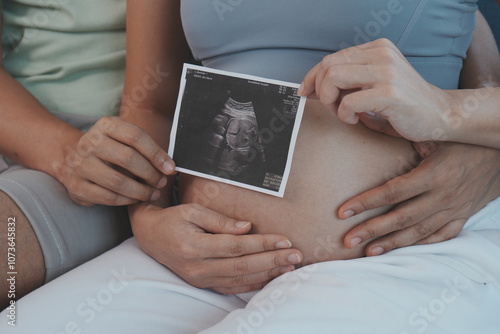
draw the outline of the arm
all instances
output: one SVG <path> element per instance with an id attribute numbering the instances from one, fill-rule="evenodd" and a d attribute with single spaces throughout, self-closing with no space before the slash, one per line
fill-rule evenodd
<path id="1" fill-rule="evenodd" d="M 395 136 L 400 135 L 411 141 L 418 142 L 434 140 L 458 142 L 500 148 L 500 88 L 493 88 L 500 85 L 500 57 L 492 33 L 482 15 L 477 11 L 477 25 L 461 77 L 462 88 L 470 88 L 457 90 L 443 90 L 428 83 L 413 69 L 400 52 L 392 43 L 378 40 L 355 48 L 347 49 L 330 56 L 310 71 L 304 80 L 302 95 L 315 94 L 330 110 L 338 115 L 339 119 L 349 124 L 356 124 L 360 120 L 371 129 Z"/>
<path id="2" fill-rule="evenodd" d="M 384 184 L 350 199 L 339 208 L 338 214 L 342 219 L 374 208 L 389 205 L 394 205 L 393 209 L 384 215 L 371 219 L 357 226 L 345 235 L 344 244 L 350 248 L 368 239 L 375 238 L 366 248 L 366 255 L 377 255 L 392 249 L 418 243 L 438 242 L 452 238 L 458 234 L 469 217 L 478 211 L 487 203 L 500 195 L 500 151 L 479 146 L 450 143 L 415 143 L 416 149 L 424 159 L 415 169 Z M 410 105 L 429 107 L 428 101 L 435 97 L 435 88 L 422 81 L 398 54 L 392 46 L 378 44 L 379 55 L 389 55 L 389 62 L 396 61 L 404 70 L 398 74 L 404 77 L 403 82 L 394 82 L 395 90 L 388 89 L 376 98 L 387 98 L 385 94 L 402 89 L 407 89 Z M 496 63 L 477 65 L 469 63 L 476 58 L 471 57 L 467 61 L 466 68 L 481 68 L 484 72 L 476 73 L 477 77 L 488 77 Z M 472 48 L 492 51 L 488 48 L 477 44 L 488 39 L 478 39 L 475 34 Z M 386 44 L 383 40 L 355 50 L 349 54 L 374 50 L 370 47 L 377 43 Z M 388 129 L 385 121 L 378 125 L 391 134 L 392 127 Z M 479 21 L 477 31 L 489 32 L 480 28 L 484 21 Z M 475 84 L 464 77 L 462 83 L 470 85 Z M 499 54 L 495 51 L 494 56 L 485 58 L 493 61 Z M 393 101 L 394 97 L 389 97 L 385 100 Z M 411 82 L 411 87 L 407 87 L 405 83 Z M 375 57 L 370 56 L 370 61 L 375 61 Z M 500 81 L 492 76 L 491 81 Z M 354 100 L 348 100 L 348 105 Z"/>
<path id="3" fill-rule="evenodd" d="M 167 182 L 162 173 L 172 172 L 173 168 L 161 170 L 161 162 L 169 160 L 165 152 L 161 152 L 148 137 L 141 143 L 134 143 L 128 134 L 138 130 L 116 118 L 104 118 L 85 134 L 78 129 L 62 121 L 53 115 L 3 68 L 2 60 L 0 59 L 0 118 L 5 121 L 0 123 L 0 153 L 12 160 L 29 168 L 45 172 L 57 179 L 65 186 L 74 201 L 83 205 L 103 204 L 112 205 L 123 205 L 159 196 L 159 189 Z M 119 166 L 146 181 L 150 185 L 145 185 L 109 166 L 111 165 Z"/>
<path id="4" fill-rule="evenodd" d="M 46 110 L 29 92 L 7 73 L 3 66 L 3 59 L 0 58 L 0 102 L 0 140 L 0 154 L 27 167 L 45 172 L 51 175 L 56 176 L 51 162 L 64 160 L 65 155 L 63 143 L 76 141 L 83 134 L 79 130 L 58 119 Z M 0 54 L 2 54 L 2 47 L 0 43 Z M 1 32 L 1 15 L 0 17 L 0 34 Z"/>
<path id="5" fill-rule="evenodd" d="M 277 235 L 247 235 L 252 225 L 247 222 L 240 222 L 195 204 L 187 204 L 169 207 L 171 190 L 167 187 L 158 201 L 134 204 L 128 207 L 133 230 L 140 247 L 153 258 L 170 269 L 189 283 L 200 288 L 209 288 L 222 293 L 236 293 L 259 289 L 270 280 L 283 273 L 294 269 L 293 265 L 300 261 L 300 252 L 291 248 L 291 244 L 286 237 Z M 149 0 L 145 1 L 127 0 L 127 65 L 124 98 L 121 111 L 121 118 L 141 128 L 165 148 L 168 146 L 170 130 L 178 92 L 182 63 L 187 59 L 188 51 L 180 19 L 180 1 Z M 163 79 L 156 85 L 145 85 L 153 69 Z M 139 100 L 133 100 L 134 89 L 147 88 L 147 93 Z"/>

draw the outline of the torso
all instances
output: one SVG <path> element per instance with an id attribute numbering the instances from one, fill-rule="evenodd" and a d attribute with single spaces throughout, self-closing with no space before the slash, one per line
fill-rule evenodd
<path id="1" fill-rule="evenodd" d="M 381 184 L 411 168 L 418 160 L 418 156 L 407 141 L 384 136 L 367 129 L 362 125 L 350 126 L 341 122 L 334 116 L 328 113 L 318 101 L 310 100 L 307 104 L 296 145 L 291 172 L 285 194 L 283 199 L 232 186 L 187 175 L 182 175 L 180 198 L 183 203 L 195 202 L 234 218 L 252 222 L 254 233 L 276 233 L 288 236 L 294 245 L 304 253 L 305 263 L 359 257 L 363 252 L 363 246 L 350 250 L 344 247 L 342 239 L 346 232 L 360 222 L 385 210 L 376 210 L 342 221 L 337 216 L 337 211 L 340 205 L 352 196 Z"/>
<path id="2" fill-rule="evenodd" d="M 378 22 L 380 30 L 376 37 L 388 37 L 400 48 L 419 72 L 430 82 L 443 88 L 456 88 L 461 64 L 470 40 L 474 22 L 475 3 L 456 0 L 417 1 L 407 0 L 370 0 L 370 6 L 363 0 L 325 0 L 312 3 L 298 0 L 254 1 L 214 1 L 182 0 L 183 22 L 187 37 L 194 54 L 205 66 L 300 83 L 306 72 L 326 55 L 362 40 L 358 31 L 367 27 L 368 22 Z M 418 159 L 409 142 L 375 133 L 361 125 L 352 126 L 344 124 L 326 111 L 318 101 L 309 100 L 307 104 L 298 139 L 288 185 L 283 199 L 216 182 L 185 175 L 181 177 L 180 202 L 196 202 L 234 218 L 253 222 L 253 233 L 277 233 L 286 235 L 304 254 L 306 263 L 363 256 L 363 246 L 346 249 L 342 240 L 345 233 L 357 224 L 388 209 L 384 208 L 371 211 L 344 221 L 339 220 L 336 214 L 340 205 L 353 196 L 381 184 L 407 171 Z M 391 14 L 389 24 L 376 20 L 372 13 L 391 9 L 390 5 L 399 4 L 398 14 Z M 223 13 L 214 6 L 218 3 L 227 4 Z"/>

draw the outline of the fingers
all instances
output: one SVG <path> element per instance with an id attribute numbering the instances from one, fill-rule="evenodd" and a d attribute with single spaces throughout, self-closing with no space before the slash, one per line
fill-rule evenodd
<path id="1" fill-rule="evenodd" d="M 425 180 L 429 177 L 424 169 L 414 169 L 409 173 L 395 178 L 378 187 L 365 192 L 349 200 L 340 207 L 338 211 L 338 216 L 342 219 L 346 219 L 365 211 L 384 206 L 399 203 L 414 197 L 425 192 L 430 189 L 430 185 Z"/>
<path id="2" fill-rule="evenodd" d="M 123 196 L 122 196 L 115 192 L 110 191 L 104 188 L 90 182 L 85 181 L 81 181 L 79 185 L 77 190 L 70 193 L 70 196 L 74 202 L 80 205 L 85 206 L 91 206 L 96 204 L 114 206 L 121 206 L 133 204 L 138 202 L 138 200 Z M 90 202 L 86 199 L 90 197 L 94 200 Z"/>
<path id="3" fill-rule="evenodd" d="M 302 261 L 302 255 L 298 250 L 292 249 L 287 249 L 271 251 L 265 251 L 253 254 L 241 256 L 237 255 L 233 257 L 228 258 L 229 254 L 233 255 L 245 253 L 247 251 L 251 252 L 264 249 L 260 247 L 252 248 L 249 244 L 246 249 L 229 247 L 229 249 L 222 247 L 221 252 L 228 251 L 223 258 L 215 258 L 207 259 L 200 267 L 200 271 L 196 276 L 206 277 L 201 284 L 206 288 L 216 289 L 221 287 L 225 288 L 224 293 L 234 292 L 236 287 L 238 292 L 250 288 L 254 289 L 256 285 L 264 284 L 284 273 L 294 270 L 294 266 Z M 229 236 L 239 240 L 243 243 L 242 239 L 253 236 Z M 209 273 L 216 272 L 217 276 L 210 275 Z"/>
<path id="4" fill-rule="evenodd" d="M 86 165 L 82 170 L 80 175 L 84 179 L 75 179 L 68 187 L 73 194 L 81 194 L 93 199 L 96 204 L 113 205 L 125 205 L 124 202 L 130 204 L 139 201 L 144 201 L 157 200 L 160 196 L 160 190 L 143 184 L 118 171 L 97 159 L 89 159 Z M 96 189 L 101 187 L 101 191 Z M 92 183 L 93 187 L 89 187 Z"/>
<path id="5" fill-rule="evenodd" d="M 97 128 L 102 131 L 110 137 L 133 148 L 148 160 L 152 165 L 165 174 L 170 174 L 174 173 L 175 165 L 167 154 L 148 134 L 138 127 L 127 122 L 117 117 L 104 117 L 96 124 Z"/>
<path id="6" fill-rule="evenodd" d="M 393 43 L 385 39 L 380 39 L 375 41 L 345 49 L 325 57 L 322 62 L 317 65 L 307 73 L 298 92 L 302 96 L 314 97 L 311 94 L 321 97 L 321 95 L 329 91 L 322 87 L 324 79 L 333 80 L 337 79 L 334 74 L 327 75 L 326 73 L 332 70 L 338 70 L 339 66 L 352 65 L 364 65 L 357 68 L 359 74 L 369 73 L 367 65 L 372 64 L 386 65 L 394 62 L 401 61 L 407 62 L 399 50 L 395 47 Z M 355 81 L 359 85 L 362 81 L 359 76 Z M 353 67 L 349 67 L 349 72 L 354 72 Z M 339 87 L 340 82 L 334 82 L 335 86 Z M 344 78 L 349 79 L 350 76 L 343 75 Z M 355 83 L 351 82 L 351 86 Z M 347 84 L 343 83 L 344 87 Z"/>
<path id="7" fill-rule="evenodd" d="M 427 219 L 436 213 L 424 209 L 429 207 L 428 199 L 424 196 L 415 198 L 398 205 L 389 212 L 383 215 L 371 219 L 358 225 L 346 234 L 344 241 L 346 247 L 351 248 L 359 244 L 368 240 L 381 237 L 389 234 L 416 226 L 418 234 L 418 239 L 414 239 L 412 244 L 427 236 L 430 229 L 424 224 L 417 224 Z M 437 227 L 433 230 L 435 231 L 440 227 Z"/>
<path id="8" fill-rule="evenodd" d="M 145 181 L 153 187 L 162 188 L 167 184 L 167 179 L 165 175 L 159 171 L 144 157 L 134 149 L 129 146 L 125 145 L 109 138 L 103 138 L 102 144 L 97 148 L 95 153 L 96 157 L 103 161 L 120 167 L 128 171 L 133 175 Z"/>
<path id="9" fill-rule="evenodd" d="M 67 152 L 71 155 L 77 154 L 75 159 L 66 159 L 67 163 L 60 179 L 77 203 L 84 205 L 96 204 L 113 205 L 125 205 L 141 201 L 157 200 L 160 196 L 160 189 L 167 185 L 167 177 L 163 174 L 173 174 L 175 167 L 173 162 L 159 145 L 145 132 L 136 126 L 126 122 L 118 117 L 104 117 L 99 120 L 88 132 L 81 137 L 76 147 L 76 152 Z"/>
<path id="10" fill-rule="evenodd" d="M 366 113 L 362 113 L 358 115 L 362 123 L 368 128 L 390 136 L 397 137 L 402 137 L 392 126 L 388 121 L 380 117 L 375 114 Z"/>
<path id="11" fill-rule="evenodd" d="M 367 256 L 376 256 L 395 249 L 412 245 L 417 245 L 435 243 L 446 241 L 451 239 L 458 235 L 466 221 L 465 219 L 458 219 L 448 223 L 449 212 L 444 211 L 436 214 L 425 220 L 400 231 L 395 232 L 374 241 L 367 246 L 365 251 Z"/>
<path id="12" fill-rule="evenodd" d="M 440 229 L 427 237 L 422 239 L 415 244 L 417 245 L 432 244 L 449 240 L 455 238 L 462 230 L 468 219 L 457 219 L 450 222 L 445 225 Z"/>
<path id="13" fill-rule="evenodd" d="M 226 234 L 219 234 L 211 235 L 207 234 L 202 240 L 199 240 L 197 247 L 204 250 L 210 249 L 211 245 L 217 245 L 217 248 L 211 249 L 210 253 L 204 253 L 212 258 L 220 258 L 239 257 L 247 255 L 283 249 L 291 249 L 292 243 L 283 236 L 268 234 L 262 234 L 242 235 L 238 236 Z M 300 262 L 302 255 L 296 250 L 292 250 L 280 253 L 284 256 L 290 256 L 289 261 L 297 261 L 293 263 L 290 262 L 285 264 L 296 264 Z M 281 259 L 274 257 L 270 257 L 265 260 L 274 261 L 276 265 L 282 265 Z M 259 269 L 263 270 L 266 269 L 267 264 Z M 255 266 L 254 271 L 259 271 L 257 267 Z"/>
<path id="14" fill-rule="evenodd" d="M 219 213 L 197 204 L 180 205 L 179 207 L 183 219 L 193 224 L 210 233 L 223 234 L 244 234 L 249 232 L 251 228 L 251 223 L 244 221 L 238 221 L 235 219 L 231 218 Z"/>

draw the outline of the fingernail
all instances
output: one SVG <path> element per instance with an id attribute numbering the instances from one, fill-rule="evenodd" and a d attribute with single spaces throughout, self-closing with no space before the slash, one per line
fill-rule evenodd
<path id="1" fill-rule="evenodd" d="M 297 94 L 300 96 L 302 96 L 304 91 L 304 85 L 302 82 L 298 89 Z"/>
<path id="2" fill-rule="evenodd" d="M 155 190 L 152 195 L 150 200 L 153 201 L 155 201 L 159 199 L 160 197 L 160 192 L 159 190 Z"/>
<path id="3" fill-rule="evenodd" d="M 383 252 L 384 254 L 384 248 L 383 248 L 379 246 L 375 247 L 374 247 L 370 253 L 372 253 L 370 254 L 374 256 L 381 255 Z"/>
<path id="4" fill-rule="evenodd" d="M 163 172 L 168 173 L 166 174 L 172 173 L 175 169 L 175 165 L 171 160 L 167 160 L 163 163 L 162 168 Z"/>
<path id="5" fill-rule="evenodd" d="M 342 215 L 343 215 L 343 219 L 347 219 L 355 215 L 355 212 L 352 210 L 347 210 L 345 211 L 344 211 Z"/>
<path id="6" fill-rule="evenodd" d="M 358 237 L 354 237 L 356 238 L 351 239 L 350 243 L 351 247 L 352 248 L 353 248 L 361 243 L 362 239 Z"/>
<path id="7" fill-rule="evenodd" d="M 292 243 L 288 240 L 283 240 L 278 242 L 277 242 L 275 246 L 278 249 L 285 249 L 290 248 L 292 247 Z"/>
<path id="8" fill-rule="evenodd" d="M 235 227 L 239 229 L 243 229 L 247 227 L 251 224 L 250 222 L 240 221 L 239 221 L 235 223 Z"/>
<path id="9" fill-rule="evenodd" d="M 160 180 L 156 186 L 156 187 L 162 189 L 160 188 L 164 188 L 167 185 L 168 181 L 167 177 L 166 176 L 162 176 Z"/>
<path id="10" fill-rule="evenodd" d="M 283 274 L 290 272 L 295 270 L 295 267 L 292 265 L 288 266 L 284 266 L 280 268 L 280 273 Z"/>
<path id="11" fill-rule="evenodd" d="M 365 114 L 371 117 L 376 117 L 376 113 L 372 111 L 367 111 L 369 112 L 365 112 Z"/>
<path id="12" fill-rule="evenodd" d="M 287 259 L 289 263 L 293 264 L 297 264 L 301 262 L 302 260 L 300 256 L 298 254 L 294 253 L 294 254 L 289 255 Z"/>

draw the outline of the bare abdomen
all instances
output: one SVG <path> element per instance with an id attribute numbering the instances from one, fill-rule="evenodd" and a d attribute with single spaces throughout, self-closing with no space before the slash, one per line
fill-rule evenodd
<path id="1" fill-rule="evenodd" d="M 344 124 L 327 112 L 318 101 L 308 100 L 293 159 L 292 168 L 284 198 L 280 198 L 188 175 L 182 175 L 180 197 L 182 203 L 196 202 L 214 210 L 239 220 L 251 221 L 253 225 L 252 233 L 274 233 L 286 235 L 292 241 L 293 246 L 301 250 L 305 257 L 304 264 L 330 260 L 360 257 L 364 254 L 363 245 L 350 249 L 344 248 L 343 237 L 352 227 L 368 218 L 379 214 L 388 208 L 372 210 L 361 215 L 342 221 L 337 216 L 337 211 L 341 204 L 353 196 L 382 184 L 388 180 L 407 171 L 418 160 L 418 156 L 408 141 L 390 137 L 373 132 L 362 125 L 353 126 Z"/>

